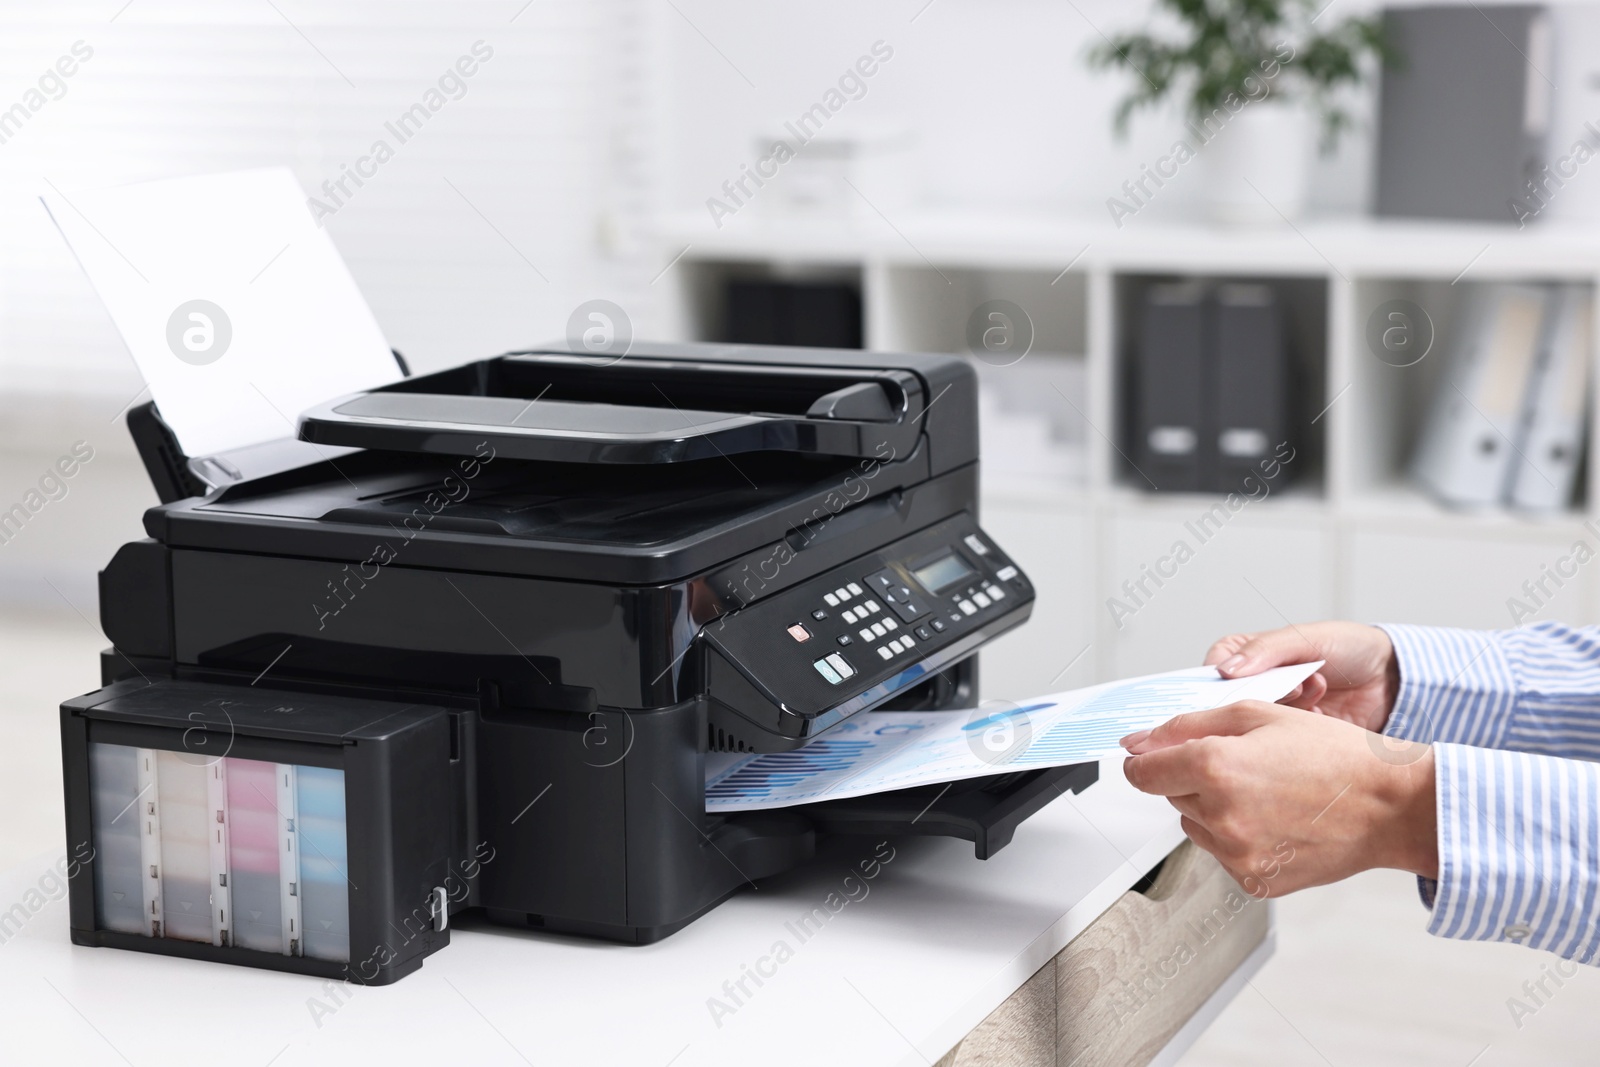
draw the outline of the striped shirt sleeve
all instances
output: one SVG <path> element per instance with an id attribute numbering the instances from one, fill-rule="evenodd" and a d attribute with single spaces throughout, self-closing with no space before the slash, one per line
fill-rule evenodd
<path id="1" fill-rule="evenodd" d="M 1395 646 L 1402 684 L 1384 734 L 1434 744 L 1440 865 L 1438 881 L 1422 880 L 1423 900 L 1432 910 L 1429 932 L 1445 937 L 1520 943 L 1587 964 L 1600 964 L 1600 763 L 1600 753 L 1600 630 L 1543 623 L 1515 630 L 1487 632 L 1406 626 L 1384 626 Z"/>
<path id="2" fill-rule="evenodd" d="M 1435 747 L 1440 868 L 1433 895 L 1429 932 L 1443 937 L 1518 943 L 1585 964 L 1600 964 L 1600 793 L 1600 764 L 1440 742 Z"/>
<path id="3" fill-rule="evenodd" d="M 1600 759 L 1600 627 L 1574 628 L 1550 621 L 1513 630 L 1487 631 L 1395 625 L 1382 627 L 1394 643 L 1402 680 L 1385 734 L 1416 741 L 1453 743 L 1572 758 Z"/>

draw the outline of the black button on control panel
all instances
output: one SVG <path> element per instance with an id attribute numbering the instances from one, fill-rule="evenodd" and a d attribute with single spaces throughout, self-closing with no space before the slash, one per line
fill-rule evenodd
<path id="1" fill-rule="evenodd" d="M 884 601 L 903 622 L 910 622 L 928 613 L 928 609 L 920 592 L 915 591 L 903 582 L 899 575 L 891 569 L 886 568 L 868 576 L 867 581 L 869 588 L 880 595 Z"/>
<path id="2" fill-rule="evenodd" d="M 903 621 L 909 622 L 926 614 L 928 610 L 919 597 L 914 597 L 892 605 L 893 608 Z"/>

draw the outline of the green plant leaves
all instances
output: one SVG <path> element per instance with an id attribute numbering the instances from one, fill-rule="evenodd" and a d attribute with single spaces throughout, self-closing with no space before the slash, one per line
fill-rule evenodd
<path id="1" fill-rule="evenodd" d="M 1160 0 L 1159 7 L 1174 17 L 1179 32 L 1170 38 L 1143 31 L 1114 35 L 1087 51 L 1091 68 L 1124 70 L 1135 75 L 1132 88 L 1114 110 L 1114 129 L 1124 136 L 1134 113 L 1179 95 L 1186 118 L 1199 123 L 1219 109 L 1237 110 L 1240 100 L 1278 96 L 1306 101 L 1321 120 L 1323 151 L 1330 151 L 1340 135 L 1353 121 L 1336 99 L 1339 88 L 1360 85 L 1378 62 L 1397 63 L 1403 61 L 1385 35 L 1379 18 L 1349 18 L 1318 29 L 1319 14 L 1311 0 Z"/>

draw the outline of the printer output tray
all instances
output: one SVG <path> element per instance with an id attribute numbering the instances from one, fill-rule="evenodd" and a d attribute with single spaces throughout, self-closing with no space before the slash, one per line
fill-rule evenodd
<path id="1" fill-rule="evenodd" d="M 901 836 L 944 836 L 972 841 L 977 859 L 987 859 L 1009 843 L 1018 825 L 1061 795 L 1079 793 L 1098 780 L 1098 763 L 1090 762 L 1061 767 L 1007 773 L 984 778 L 911 788 L 803 806 L 800 810 L 819 833 Z"/>

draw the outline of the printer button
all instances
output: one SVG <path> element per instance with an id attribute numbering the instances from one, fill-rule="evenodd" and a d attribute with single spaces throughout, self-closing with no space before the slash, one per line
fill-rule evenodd
<path id="1" fill-rule="evenodd" d="M 1008 565 L 998 571 L 996 577 L 1002 581 L 1007 581 L 1017 577 L 1019 572 L 1015 566 Z"/>
<path id="2" fill-rule="evenodd" d="M 858 584 L 854 582 L 850 582 L 847 586 L 848 591 L 853 595 L 863 595 L 863 588 Z"/>
<path id="3" fill-rule="evenodd" d="M 882 625 L 888 630 L 892 631 L 898 629 L 899 624 L 893 617 L 883 619 Z"/>
<path id="4" fill-rule="evenodd" d="M 852 644 L 852 639 L 850 635 L 846 634 L 838 636 L 837 643 L 842 647 L 846 647 Z"/>
<path id="5" fill-rule="evenodd" d="M 841 654 L 836 652 L 826 657 L 825 662 L 832 666 L 842 679 L 848 679 L 854 676 L 856 670 Z"/>
<path id="6" fill-rule="evenodd" d="M 865 643 L 870 643 L 875 640 L 876 635 L 872 629 L 863 629 L 859 631 L 859 635 Z"/>
<path id="7" fill-rule="evenodd" d="M 818 608 L 811 613 L 812 618 L 816 621 L 823 621 L 827 619 L 828 615 L 826 611 Z"/>
<path id="8" fill-rule="evenodd" d="M 813 666 L 830 685 L 839 685 L 844 680 L 833 665 L 826 659 L 815 660 Z"/>
<path id="9" fill-rule="evenodd" d="M 900 639 L 904 649 L 909 650 L 915 645 L 915 641 L 912 635 L 908 633 L 902 635 Z"/>
<path id="10" fill-rule="evenodd" d="M 907 597 L 892 605 L 894 611 L 902 621 L 909 622 L 927 613 L 928 609 L 920 601 Z"/>
<path id="11" fill-rule="evenodd" d="M 924 641 L 931 640 L 932 635 L 927 627 L 918 625 L 914 631 L 917 637 Z M 938 619 L 933 621 L 937 623 Z"/>
<path id="12" fill-rule="evenodd" d="M 929 624 L 935 632 L 941 633 L 945 631 L 946 627 L 946 623 L 941 619 L 937 618 L 932 618 Z"/>
<path id="13" fill-rule="evenodd" d="M 882 622 L 872 624 L 871 631 L 880 637 L 885 636 L 888 631 L 886 624 Z"/>
<path id="14" fill-rule="evenodd" d="M 892 658 L 895 653 L 886 645 L 884 646 L 880 646 L 877 650 L 881 658 L 886 661 Z"/>
<path id="15" fill-rule="evenodd" d="M 992 603 L 989 597 L 982 592 L 973 593 L 972 599 L 979 608 L 988 608 Z"/>
<path id="16" fill-rule="evenodd" d="M 852 595 L 845 587 L 840 587 L 835 590 L 833 595 L 840 601 L 845 601 L 850 599 Z"/>
<path id="17" fill-rule="evenodd" d="M 796 623 L 787 628 L 788 634 L 797 642 L 803 643 L 809 640 L 812 636 L 809 630 L 800 623 Z"/>
<path id="18" fill-rule="evenodd" d="M 852 624 L 856 622 L 858 617 L 858 612 L 854 609 L 847 609 L 840 614 L 842 618 L 847 624 Z"/>
<path id="19" fill-rule="evenodd" d="M 986 589 L 987 593 L 992 600 L 998 601 L 1004 598 L 1007 594 L 1003 588 L 998 586 L 994 586 Z"/>
<path id="20" fill-rule="evenodd" d="M 822 596 L 825 602 L 829 607 L 836 607 L 840 603 L 839 598 L 832 593 L 826 593 Z"/>
<path id="21" fill-rule="evenodd" d="M 975 535 L 967 535 L 964 539 L 965 544 L 974 552 L 980 556 L 986 556 L 989 551 L 988 546 L 980 539 Z"/>
<path id="22" fill-rule="evenodd" d="M 972 601 L 967 599 L 962 599 L 958 605 L 962 613 L 969 616 L 975 613 L 978 609 Z"/>
<path id="23" fill-rule="evenodd" d="M 872 613 L 877 613 L 882 610 L 881 605 L 876 599 L 872 600 L 868 600 L 865 605 L 866 609 Z"/>

